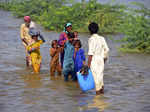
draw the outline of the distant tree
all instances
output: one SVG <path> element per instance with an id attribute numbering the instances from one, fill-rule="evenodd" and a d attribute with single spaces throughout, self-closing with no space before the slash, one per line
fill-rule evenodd
<path id="1" fill-rule="evenodd" d="M 93 2 L 96 3 L 98 1 L 96 0 L 89 0 L 89 2 Z"/>

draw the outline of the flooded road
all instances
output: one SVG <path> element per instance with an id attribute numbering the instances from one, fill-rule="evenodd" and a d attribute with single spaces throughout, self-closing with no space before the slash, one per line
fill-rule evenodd
<path id="1" fill-rule="evenodd" d="M 105 94 L 100 96 L 95 96 L 95 91 L 90 91 L 82 95 L 78 85 L 78 84 L 71 82 L 66 83 L 63 81 L 63 77 L 50 78 L 49 71 L 49 50 L 50 46 L 49 41 L 54 39 L 58 39 L 59 33 L 43 31 L 43 34 L 46 40 L 45 44 L 41 46 L 41 53 L 43 57 L 41 72 L 39 75 L 33 75 L 31 69 L 26 69 L 25 62 L 25 57 L 24 48 L 21 43 L 19 30 L 20 26 L 23 21 L 15 18 L 8 12 L 0 11 L 1 18 L 0 19 L 0 83 L 0 112 L 150 112 L 150 55 L 140 54 L 127 54 L 118 52 L 116 48 L 120 45 L 112 41 L 111 39 L 107 38 L 107 41 L 110 48 L 110 58 L 108 63 L 106 64 L 104 80 L 105 84 Z M 87 54 L 87 42 L 89 35 L 87 34 L 79 34 L 79 37 L 83 43 L 83 47 Z M 114 36 L 114 38 L 118 38 L 121 36 Z"/>

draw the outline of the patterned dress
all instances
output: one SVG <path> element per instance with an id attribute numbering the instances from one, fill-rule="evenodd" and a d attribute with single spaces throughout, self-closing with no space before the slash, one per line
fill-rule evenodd
<path id="1" fill-rule="evenodd" d="M 38 73 L 40 71 L 40 65 L 41 65 L 42 56 L 40 55 L 40 45 L 43 44 L 43 41 L 42 40 L 38 40 L 38 41 L 30 45 L 30 46 L 27 46 L 27 50 L 30 51 L 31 49 L 34 49 L 34 50 L 31 51 L 30 55 L 31 55 L 31 60 L 32 60 L 32 66 L 34 70 L 34 72 Z M 36 48 L 36 49 L 35 49 Z"/>

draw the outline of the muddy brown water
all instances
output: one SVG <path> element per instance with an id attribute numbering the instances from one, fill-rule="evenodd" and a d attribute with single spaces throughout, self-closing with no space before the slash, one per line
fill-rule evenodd
<path id="1" fill-rule="evenodd" d="M 41 53 L 43 57 L 41 72 L 39 75 L 33 75 L 31 69 L 26 69 L 25 62 L 25 57 L 24 48 L 22 44 L 20 39 L 19 32 L 20 25 L 23 21 L 19 19 L 14 18 L 9 12 L 0 11 L 0 112 L 150 112 L 150 55 L 140 54 L 128 54 L 118 52 L 117 49 L 120 43 L 117 43 L 108 38 L 107 39 L 108 44 L 110 48 L 110 56 L 109 61 L 106 65 L 104 74 L 105 90 L 105 95 L 96 96 L 94 91 L 90 91 L 86 93 L 82 94 L 79 87 L 77 83 L 70 82 L 66 83 L 63 81 L 63 77 L 50 78 L 49 71 L 49 60 L 50 62 L 49 53 L 50 41 L 54 39 L 58 39 L 59 33 L 52 32 L 48 32 L 41 29 L 44 36 L 46 40 L 45 44 L 41 46 Z M 79 34 L 79 37 L 83 43 L 83 47 L 87 54 L 87 41 L 90 34 Z M 122 36 L 118 35 L 113 38 L 119 38 Z"/>

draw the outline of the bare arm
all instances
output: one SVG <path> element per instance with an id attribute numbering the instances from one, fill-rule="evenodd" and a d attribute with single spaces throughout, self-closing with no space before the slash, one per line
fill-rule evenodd
<path id="1" fill-rule="evenodd" d="M 90 55 L 88 57 L 88 66 L 90 69 L 92 58 L 94 56 Z"/>
<path id="2" fill-rule="evenodd" d="M 22 39 L 23 43 L 24 42 L 27 46 L 28 44 L 25 39 Z"/>
<path id="3" fill-rule="evenodd" d="M 57 52 L 58 51 L 53 48 L 50 48 L 50 56 L 53 57 L 54 57 Z"/>
<path id="4" fill-rule="evenodd" d="M 44 43 L 45 41 L 44 37 L 40 34 L 39 35 L 40 38 Z"/>

